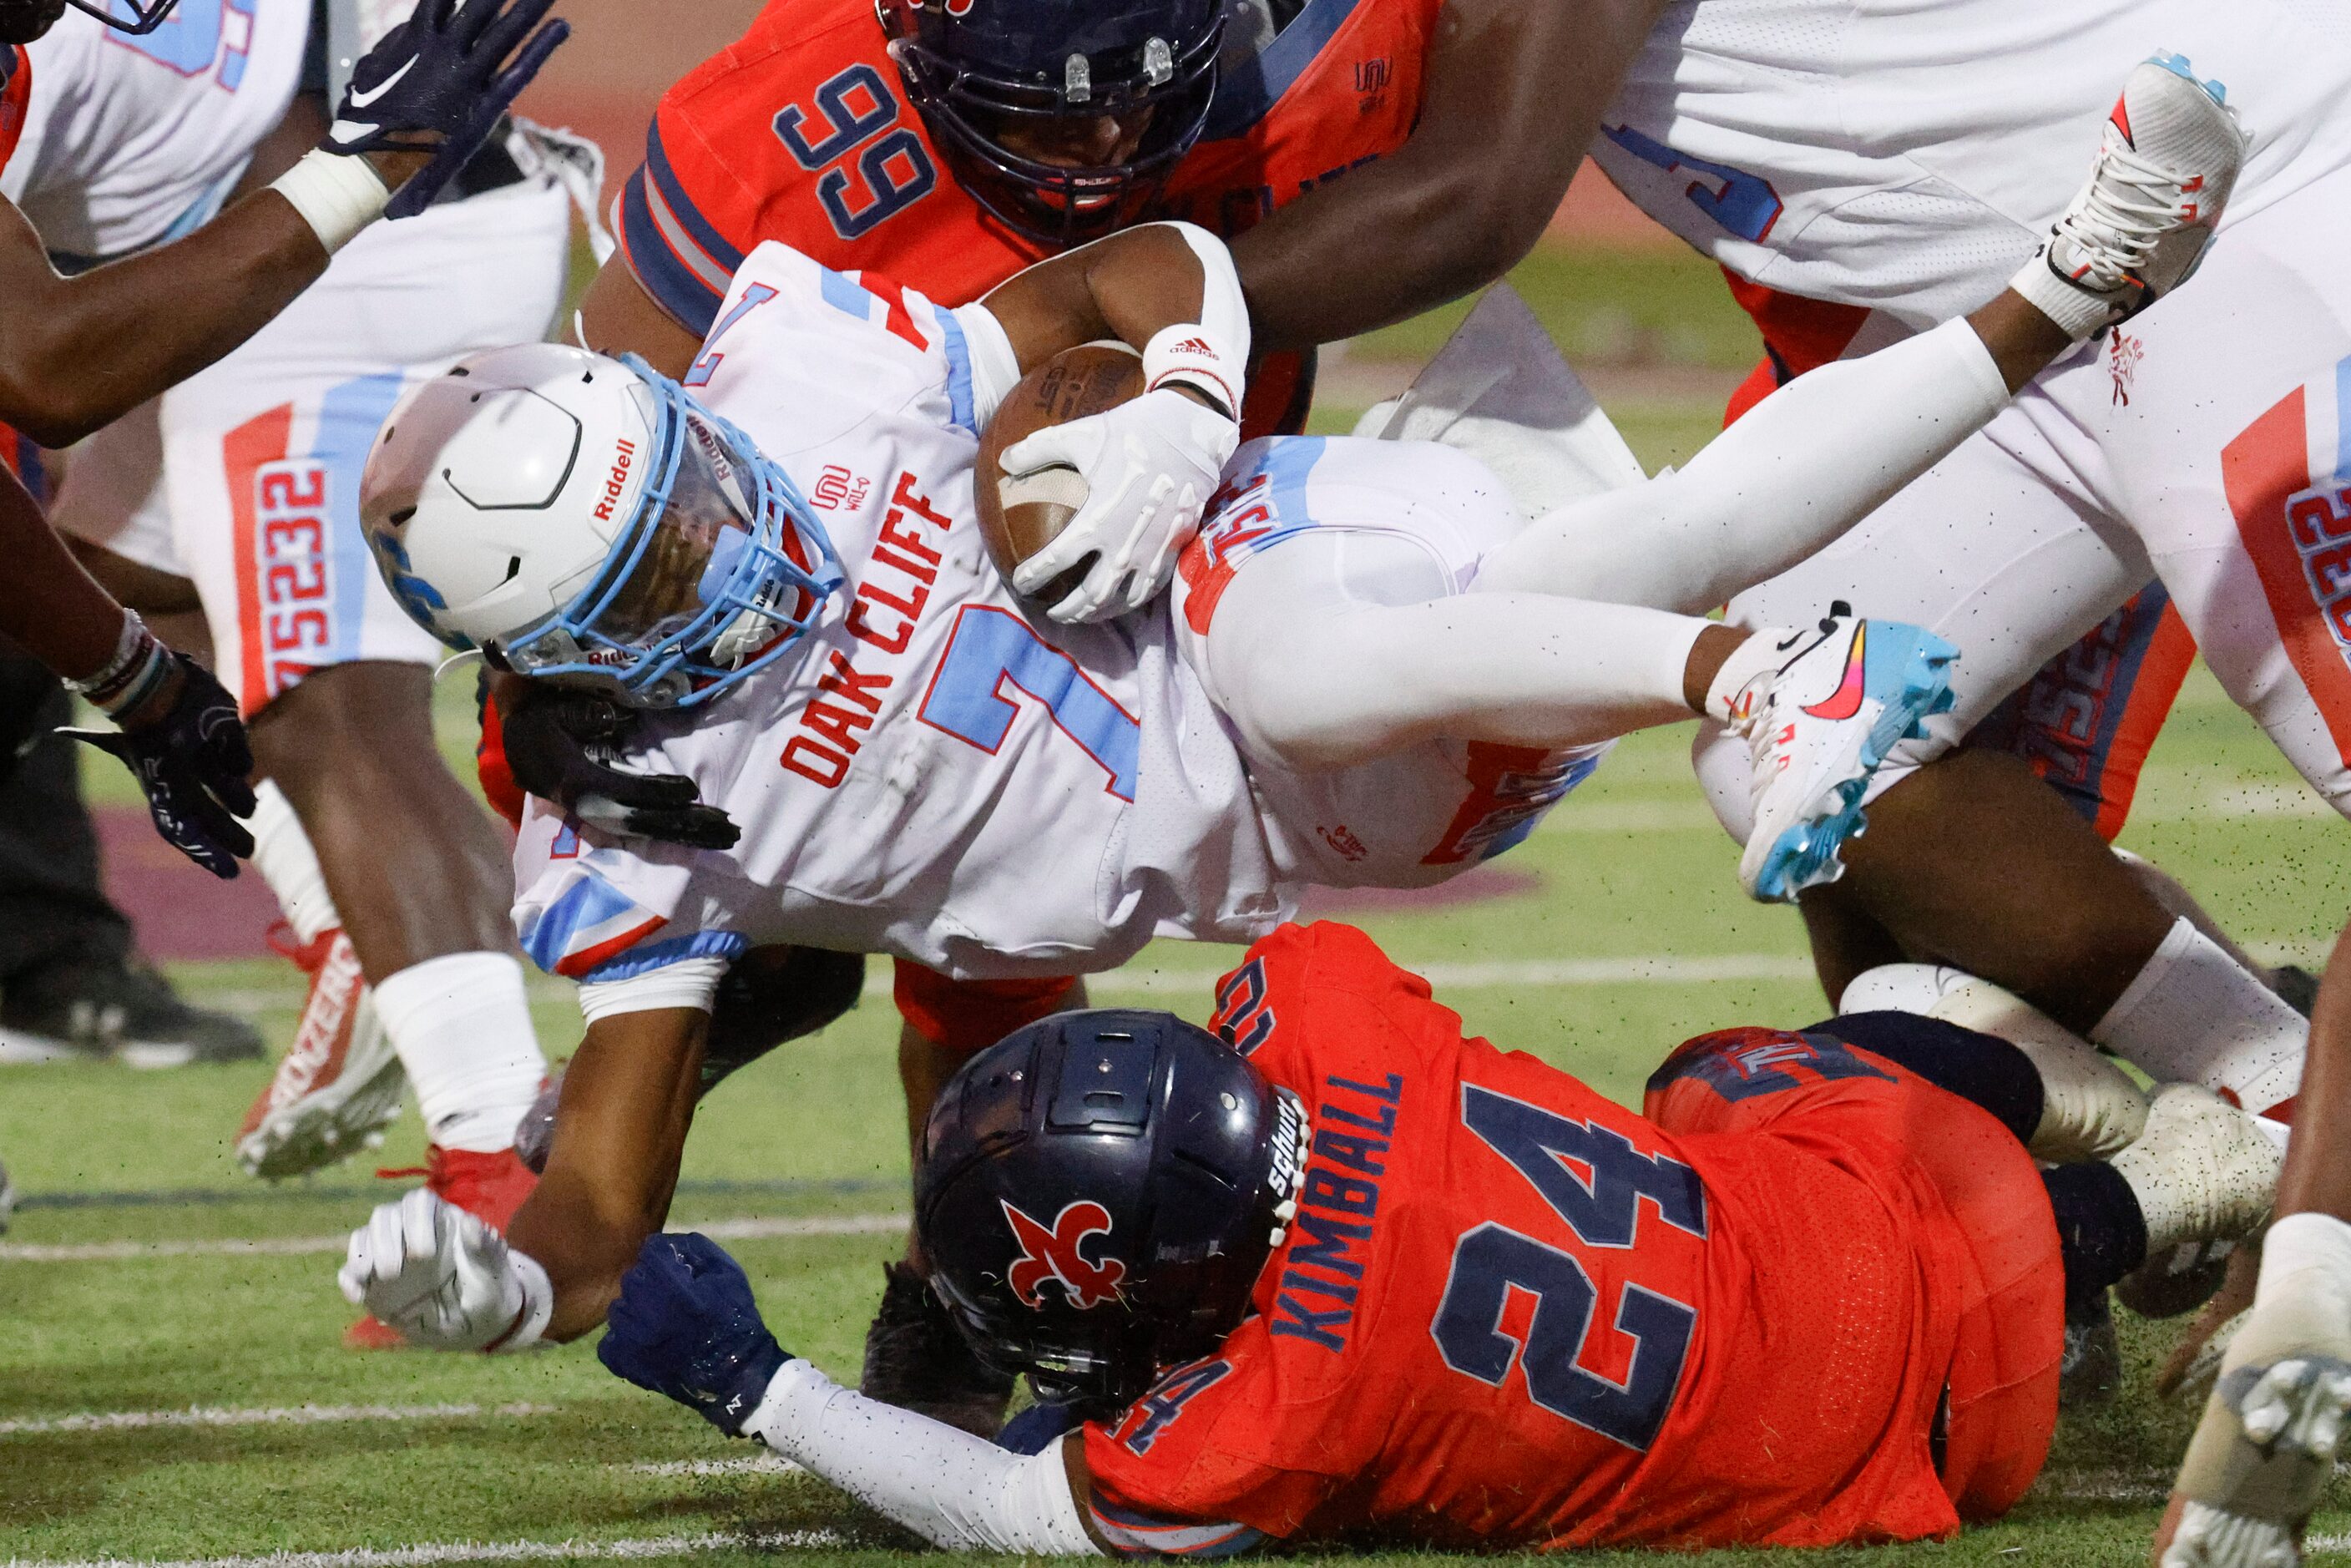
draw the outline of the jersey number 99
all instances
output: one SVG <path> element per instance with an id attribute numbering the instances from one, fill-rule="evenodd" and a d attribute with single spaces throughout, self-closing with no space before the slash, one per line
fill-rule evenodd
<path id="1" fill-rule="evenodd" d="M 853 242 L 928 194 L 936 186 L 936 170 L 917 131 L 900 123 L 901 106 L 882 76 L 868 64 L 858 63 L 832 76 L 814 91 L 811 107 L 789 103 L 772 121 L 778 137 L 801 169 L 819 174 L 817 196 L 838 236 Z"/>

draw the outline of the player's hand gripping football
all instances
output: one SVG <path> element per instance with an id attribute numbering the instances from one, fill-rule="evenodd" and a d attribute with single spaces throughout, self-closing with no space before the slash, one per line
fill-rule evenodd
<path id="1" fill-rule="evenodd" d="M 238 875 L 237 859 L 252 856 L 255 841 L 237 818 L 251 816 L 257 803 L 249 780 L 256 763 L 234 699 L 209 673 L 175 652 L 162 651 L 170 666 L 155 696 L 120 716 L 120 731 L 69 729 L 62 732 L 118 758 L 131 770 L 146 798 L 155 827 L 166 840 L 214 875 L 227 881 Z"/>
<path id="2" fill-rule="evenodd" d="M 608 1332 L 598 1346 L 599 1360 L 617 1376 L 685 1405 L 728 1436 L 739 1436 L 788 1356 L 763 1323 L 747 1277 L 720 1245 L 697 1233 L 655 1234 L 647 1239 L 608 1313 Z"/>
<path id="3" fill-rule="evenodd" d="M 570 31 L 560 18 L 539 26 L 555 0 L 421 0 L 413 15 L 358 62 L 323 149 L 346 155 L 400 153 L 430 155 L 392 195 L 384 214 L 394 220 L 421 213 L 488 141 L 512 103 Z"/>
<path id="4" fill-rule="evenodd" d="M 692 848 L 722 851 L 735 846 L 741 830 L 722 809 L 700 802 L 693 779 L 678 775 L 633 773 L 613 765 L 613 748 L 638 721 L 637 714 L 597 695 L 509 678 L 496 690 L 506 760 L 517 783 L 528 793 L 559 805 L 576 820 L 611 833 L 668 841 Z"/>
<path id="5" fill-rule="evenodd" d="M 376 1209 L 368 1223 L 354 1231 L 338 1280 L 343 1295 L 419 1347 L 452 1351 L 516 1351 L 536 1343 L 551 1315 L 554 1296 L 548 1276 L 535 1260 L 509 1247 L 503 1236 L 473 1215 L 421 1188 Z"/>
<path id="6" fill-rule="evenodd" d="M 1065 623 L 1101 621 L 1143 608 L 1168 586 L 1180 551 L 1194 538 L 1224 466 L 1239 444 L 1237 422 L 1174 387 L 1163 387 L 1104 412 L 1040 431 L 1004 451 L 999 461 L 1007 475 L 1027 475 L 1059 464 L 1076 469 L 1085 481 L 1088 499 L 1059 536 L 1018 568 L 1012 586 L 1022 594 L 1034 594 L 1092 555 L 1092 563 L 1077 587 L 1046 611 L 1053 620 Z"/>

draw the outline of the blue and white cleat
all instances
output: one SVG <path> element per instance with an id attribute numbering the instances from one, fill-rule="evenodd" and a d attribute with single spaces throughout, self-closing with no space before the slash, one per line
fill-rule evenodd
<path id="1" fill-rule="evenodd" d="M 1865 825 L 1861 804 L 1869 781 L 1897 742 L 1924 735 L 1924 719 L 1952 707 L 1947 670 L 1959 655 L 1952 644 L 1917 626 L 1855 618 L 1840 601 L 1814 628 L 1794 632 L 1761 632 L 1788 654 L 1740 725 L 1750 746 L 1754 824 L 1740 865 L 1741 884 L 1759 901 L 1793 903 L 1803 889 L 1834 881 L 1844 873 L 1838 852 Z"/>

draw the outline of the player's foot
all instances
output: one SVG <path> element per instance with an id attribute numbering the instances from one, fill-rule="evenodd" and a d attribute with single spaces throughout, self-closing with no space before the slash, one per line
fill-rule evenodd
<path id="1" fill-rule="evenodd" d="M 2152 1097 L 2144 1134 L 2109 1162 L 2137 1197 L 2146 1226 L 2148 1258 L 2158 1257 L 2187 1243 L 2246 1238 L 2268 1220 L 2283 1155 L 2252 1115 L 2198 1084 L 2170 1083 L 2160 1086 Z"/>
<path id="2" fill-rule="evenodd" d="M 340 928 L 329 928 L 308 945 L 297 945 L 283 925 L 271 932 L 271 942 L 308 975 L 308 988 L 295 1040 L 270 1082 L 247 1112 L 235 1141 L 238 1160 L 249 1173 L 271 1181 L 318 1170 L 381 1141 L 382 1130 L 398 1113 L 405 1075 L 378 1016 L 351 944 Z"/>
<path id="3" fill-rule="evenodd" d="M 981 1364 L 923 1276 L 909 1265 L 885 1263 L 885 1291 L 867 1336 L 860 1391 L 868 1397 L 927 1416 L 978 1436 L 993 1438 L 1002 1426 L 1014 1381 Z"/>
<path id="4" fill-rule="evenodd" d="M 1802 889 L 1834 881 L 1843 873 L 1838 851 L 1865 826 L 1860 802 L 1870 779 L 1896 742 L 1923 733 L 1923 720 L 1952 706 L 1947 669 L 1959 655 L 1952 645 L 1923 629 L 1897 622 L 1855 619 L 1841 601 L 1813 629 L 1755 634 L 1771 640 L 1785 656 L 1733 724 L 1750 742 L 1754 825 L 1740 864 L 1741 883 L 1759 901 L 1793 902 Z"/>
<path id="5" fill-rule="evenodd" d="M 0 1062 L 19 1064 L 110 1058 L 134 1068 L 159 1069 L 251 1060 L 264 1053 L 259 1033 L 243 1019 L 193 1007 L 180 998 L 162 975 L 141 961 L 81 961 L 78 959 L 13 977 L 0 991 Z"/>
<path id="6" fill-rule="evenodd" d="M 2118 1336 L 2106 1293 L 2101 1291 L 2080 1306 L 2069 1304 L 2065 1315 L 2059 1382 L 2060 1407 L 2074 1410 L 2111 1405 L 2119 1387 L 2122 1372 Z"/>
<path id="7" fill-rule="evenodd" d="M 427 1165 L 419 1170 L 379 1171 L 380 1176 L 423 1176 L 426 1188 L 452 1205 L 473 1214 L 503 1233 L 537 1185 L 538 1176 L 525 1166 L 513 1148 L 486 1153 L 428 1145 Z M 345 1330 L 343 1344 L 351 1350 L 393 1350 L 404 1348 L 407 1342 L 394 1330 L 370 1314 L 357 1321 Z"/>
<path id="8" fill-rule="evenodd" d="M 2199 81 L 2187 59 L 2162 52 L 2133 68 L 2107 120 L 2092 176 L 2011 287 L 2076 340 L 2094 334 L 2152 304 L 2192 274 L 2221 215 L 2246 152 L 2246 138 L 2218 82 Z"/>
<path id="9" fill-rule="evenodd" d="M 2028 1146 L 2037 1159 L 2058 1164 L 2108 1158 L 2138 1138 L 2147 1124 L 2147 1098 L 2128 1075 L 2096 1049 L 2016 996 L 1981 978 L 1949 967 L 1896 963 L 1871 968 L 1850 982 L 1839 1001 L 1840 1012 L 1893 1009 L 1943 1020 L 2011 1042 L 2032 1062 L 2042 1083 L 2043 1111 Z"/>

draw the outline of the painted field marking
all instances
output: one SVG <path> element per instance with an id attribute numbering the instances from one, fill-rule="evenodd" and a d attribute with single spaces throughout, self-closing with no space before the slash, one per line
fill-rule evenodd
<path id="1" fill-rule="evenodd" d="M 193 1406 L 172 1410 L 77 1414 L 56 1417 L 0 1420 L 0 1437 L 146 1429 L 163 1427 L 228 1427 L 259 1426 L 306 1426 L 359 1422 L 396 1422 L 496 1416 L 517 1417 L 551 1414 L 558 1406 L 523 1403 L 485 1406 L 472 1402 L 413 1405 L 353 1405 L 242 1408 Z"/>
<path id="2" fill-rule="evenodd" d="M 753 1458 L 639 1462 L 611 1467 L 632 1473 L 664 1477 L 709 1477 L 761 1474 L 808 1474 L 804 1466 L 776 1454 L 766 1453 Z"/>
<path id="3" fill-rule="evenodd" d="M 837 1546 L 843 1542 L 837 1531 L 821 1530 L 730 1533 L 710 1532 L 605 1541 L 448 1542 L 381 1549 L 355 1549 L 339 1552 L 284 1552 L 260 1555 L 176 1560 L 108 1558 L 87 1560 L 7 1559 L 0 1568 L 429 1568 L 433 1564 L 477 1563 L 643 1560 L 687 1556 L 719 1552 L 770 1552 Z"/>
<path id="4" fill-rule="evenodd" d="M 193 1240 L 125 1241 L 77 1244 L 0 1244 L 0 1262 L 50 1263 L 123 1261 L 190 1257 L 308 1256 L 345 1254 L 350 1239 L 348 1234 L 258 1239 L 220 1239 Z M 900 1212 L 839 1216 L 735 1218 L 701 1223 L 694 1228 L 716 1240 L 733 1240 L 881 1235 L 904 1231 L 911 1220 Z"/>

